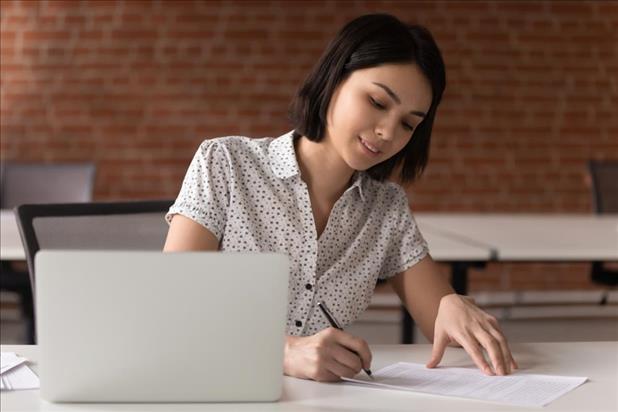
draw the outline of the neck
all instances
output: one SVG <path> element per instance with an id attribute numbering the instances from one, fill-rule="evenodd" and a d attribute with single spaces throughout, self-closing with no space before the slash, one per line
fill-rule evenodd
<path id="1" fill-rule="evenodd" d="M 308 186 L 310 193 L 325 201 L 333 203 L 337 200 L 350 185 L 354 170 L 348 166 L 334 149 L 329 144 L 327 138 L 319 142 L 314 142 L 303 136 L 295 142 L 296 153 L 297 159 L 301 173 L 301 178 Z"/>

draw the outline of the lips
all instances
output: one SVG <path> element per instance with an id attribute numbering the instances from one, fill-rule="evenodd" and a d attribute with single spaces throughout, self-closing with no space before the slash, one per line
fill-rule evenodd
<path id="1" fill-rule="evenodd" d="M 369 142 L 365 140 L 359 136 L 359 140 L 361 144 L 362 145 L 370 152 L 373 154 L 377 155 L 381 153 L 380 149 Z"/>

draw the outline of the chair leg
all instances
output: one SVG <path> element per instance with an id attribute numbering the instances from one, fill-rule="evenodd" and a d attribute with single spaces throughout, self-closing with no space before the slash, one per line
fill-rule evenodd
<path id="1" fill-rule="evenodd" d="M 21 307 L 24 318 L 25 328 L 25 334 L 26 344 L 32 345 L 36 343 L 35 336 L 35 324 L 34 315 L 33 298 L 32 293 L 30 287 L 21 294 Z"/>

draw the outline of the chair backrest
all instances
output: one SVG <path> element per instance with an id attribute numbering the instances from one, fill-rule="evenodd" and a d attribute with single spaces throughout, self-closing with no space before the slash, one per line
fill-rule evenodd
<path id="1" fill-rule="evenodd" d="M 93 163 L 46 164 L 34 163 L 23 163 L 3 162 L 0 179 L 0 207 L 4 209 L 11 209 L 21 204 L 48 203 L 87 202 L 92 201 L 96 168 Z"/>
<path id="2" fill-rule="evenodd" d="M 618 213 L 618 160 L 607 160 L 603 161 L 589 161 L 589 169 L 592 180 L 593 199 L 595 212 L 600 214 L 607 213 Z"/>
<path id="3" fill-rule="evenodd" d="M 34 258 L 37 252 L 42 249 L 120 250 L 162 250 L 168 229 L 164 216 L 174 200 L 150 200 L 103 203 L 35 204 L 18 206 L 15 210 L 18 226 L 26 254 L 33 296 L 35 292 L 36 269 L 34 265 Z"/>

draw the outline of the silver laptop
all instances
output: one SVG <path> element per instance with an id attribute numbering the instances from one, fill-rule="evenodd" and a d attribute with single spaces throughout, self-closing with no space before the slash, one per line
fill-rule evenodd
<path id="1" fill-rule="evenodd" d="M 288 290 L 289 262 L 285 255 L 205 252 L 172 253 L 137 251 L 74 251 L 44 250 L 35 255 L 37 335 L 40 354 L 39 372 L 42 398 L 54 402 L 192 402 L 275 401 L 281 397 L 283 370 L 283 351 Z"/>

